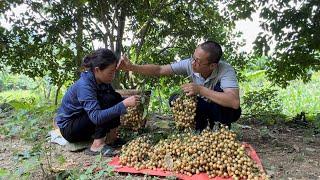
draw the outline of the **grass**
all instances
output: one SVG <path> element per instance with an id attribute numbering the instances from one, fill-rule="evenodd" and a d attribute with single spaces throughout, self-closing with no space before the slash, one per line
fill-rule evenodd
<path id="1" fill-rule="evenodd" d="M 280 89 L 279 93 L 279 97 L 282 101 L 283 105 L 283 113 L 288 115 L 290 116 L 294 116 L 302 111 L 307 113 L 308 114 L 314 114 L 320 113 L 320 72 L 316 72 L 312 77 L 312 80 L 309 82 L 305 84 L 303 82 L 296 80 L 290 83 L 292 84 L 285 89 Z"/>
<path id="2" fill-rule="evenodd" d="M 240 83 L 241 91 L 241 96 L 243 96 L 248 92 L 255 90 L 259 90 L 268 87 L 274 88 L 278 90 L 278 96 L 273 98 L 278 98 L 281 103 L 282 107 L 282 111 L 281 113 L 286 115 L 290 117 L 293 117 L 302 112 L 306 112 L 308 117 L 314 118 L 320 111 L 320 72 L 314 73 L 310 82 L 304 83 L 300 80 L 296 80 L 291 82 L 287 88 L 283 89 L 279 87 L 275 86 L 270 82 L 266 80 L 265 73 L 264 71 L 256 71 L 258 72 L 248 74 L 247 77 L 249 81 Z"/>
<path id="3" fill-rule="evenodd" d="M 6 91 L 0 92 L 0 103 L 8 102 L 13 101 L 23 101 L 23 102 L 27 100 L 37 101 L 38 102 L 40 97 L 39 96 L 38 94 L 31 90 L 9 90 L 11 91 Z"/>

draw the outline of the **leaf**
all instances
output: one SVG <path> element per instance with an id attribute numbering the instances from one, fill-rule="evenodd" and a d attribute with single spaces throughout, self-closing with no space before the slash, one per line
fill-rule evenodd
<path id="1" fill-rule="evenodd" d="M 9 175 L 9 171 L 7 169 L 1 168 L 0 169 L 0 177 L 5 177 Z"/>
<path id="2" fill-rule="evenodd" d="M 143 111 L 142 119 L 145 119 L 146 118 L 148 114 L 148 110 L 147 109 Z"/>

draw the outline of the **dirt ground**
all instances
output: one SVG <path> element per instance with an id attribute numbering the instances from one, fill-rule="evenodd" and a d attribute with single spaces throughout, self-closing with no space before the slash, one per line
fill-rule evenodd
<path id="1" fill-rule="evenodd" d="M 245 123 L 240 121 L 234 126 L 240 140 L 251 144 L 257 152 L 268 175 L 273 179 L 320 179 L 320 155 L 319 157 L 320 138 L 320 134 L 315 134 L 313 130 L 302 126 L 282 125 L 267 126 L 256 123 Z M 96 162 L 96 157 L 88 156 L 81 152 L 70 152 L 61 146 L 47 143 L 47 146 L 51 149 L 50 154 L 51 169 L 57 172 L 60 172 L 77 167 L 86 169 Z M 23 151 L 31 148 L 32 146 L 21 140 L 17 139 L 8 139 L 3 136 L 0 136 L 0 169 L 15 170 L 19 165 L 16 160 L 17 153 L 23 153 Z M 116 174 L 112 176 L 105 179 L 156 179 L 158 178 L 142 175 L 141 176 L 131 175 L 129 177 L 125 174 Z M 39 169 L 31 174 L 32 179 L 55 179 L 54 175 L 50 176 L 40 169 Z M 59 163 L 58 160 L 61 155 L 66 158 L 63 164 Z M 159 124 L 161 120 L 157 120 L 155 124 Z M 110 158 L 103 158 L 107 161 L 110 161 Z M 167 123 L 162 120 L 162 124 Z"/>
<path id="2" fill-rule="evenodd" d="M 251 125 L 250 128 L 243 129 L 243 135 L 242 140 L 252 145 L 256 150 L 268 175 L 273 179 L 320 179 L 320 158 L 319 154 L 320 140 L 319 134 L 315 135 L 311 129 L 301 129 L 301 127 L 296 127 L 280 126 L 268 127 L 268 132 L 265 132 L 267 128 L 266 126 L 255 126 Z"/>

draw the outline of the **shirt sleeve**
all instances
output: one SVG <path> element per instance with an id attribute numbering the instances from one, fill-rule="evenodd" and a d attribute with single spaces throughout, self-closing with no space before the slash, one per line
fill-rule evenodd
<path id="1" fill-rule="evenodd" d="M 229 88 L 239 88 L 239 87 L 235 71 L 232 67 L 230 67 L 226 69 L 225 74 L 224 72 L 221 78 L 221 87 L 222 89 Z"/>
<path id="2" fill-rule="evenodd" d="M 96 125 L 100 125 L 108 122 L 112 119 L 125 113 L 126 113 L 126 108 L 123 103 L 124 102 L 121 102 L 109 108 L 105 109 L 101 109 L 101 108 L 97 99 L 97 94 L 93 87 L 87 84 L 83 84 L 78 87 L 77 94 L 78 100 L 84 109 L 87 113 L 91 121 Z"/>
<path id="3" fill-rule="evenodd" d="M 188 75 L 188 68 L 190 61 L 190 59 L 186 59 L 179 61 L 171 64 L 171 67 L 173 71 L 176 75 Z"/>

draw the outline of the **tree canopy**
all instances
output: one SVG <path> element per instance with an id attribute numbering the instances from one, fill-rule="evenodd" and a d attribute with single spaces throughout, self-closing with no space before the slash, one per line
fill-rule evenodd
<path id="1" fill-rule="evenodd" d="M 251 3 L 244 0 L 241 4 L 228 1 L 224 1 L 220 4 L 212 1 L 165 1 L 161 0 L 147 1 L 84 1 L 28 1 L 24 2 L 18 1 L 7 2 L 1 9 L 4 18 L 13 25 L 10 30 L 2 29 L 2 42 L 4 42 L 1 55 L 2 63 L 10 67 L 13 72 L 21 72 L 31 77 L 40 76 L 49 73 L 55 84 L 71 79 L 78 70 L 82 56 L 93 49 L 92 42 L 97 41 L 103 42 L 106 47 L 111 49 L 118 55 L 126 51 L 135 62 L 165 63 L 172 62 L 173 56 L 188 57 L 198 42 L 203 39 L 214 39 L 226 46 L 226 57 L 235 52 L 232 31 L 236 19 L 249 17 L 256 7 Z M 17 15 L 7 15 L 12 7 L 24 5 L 27 10 Z M 128 44 L 123 45 L 124 41 Z"/>
<path id="2" fill-rule="evenodd" d="M 264 0 L 259 2 L 259 4 L 262 8 L 260 16 L 264 19 L 261 25 L 265 31 L 256 39 L 256 49 L 259 55 L 260 54 L 268 55 L 268 50 L 270 50 L 270 44 L 275 43 L 274 51 L 269 56 L 270 60 L 267 65 L 268 69 L 267 73 L 269 78 L 276 83 L 282 86 L 286 86 L 290 80 L 299 79 L 306 81 L 310 80 L 312 72 L 320 70 L 320 35 L 320 1 L 315 0 L 305 1 L 298 0 L 298 1 L 277 0 L 269 1 Z"/>
<path id="3" fill-rule="evenodd" d="M 262 25 L 266 31 L 270 30 L 271 34 L 265 33 L 260 35 L 256 42 L 256 53 L 266 52 L 268 43 L 274 37 L 277 43 L 268 65 L 268 74 L 271 79 L 282 85 L 286 85 L 288 81 L 297 78 L 308 80 L 308 70 L 319 70 L 319 47 L 317 34 L 319 30 L 319 3 L 315 1 L 298 1 L 299 6 L 293 6 L 291 1 L 278 0 L 272 1 L 230 1 L 226 0 L 218 2 L 214 1 L 191 0 L 187 1 L 167 0 L 116 0 L 106 1 L 100 0 L 62 1 L 26 1 L 13 0 L 0 3 L 0 16 L 13 26 L 9 29 L 0 26 L 0 52 L 1 66 L 8 66 L 11 71 L 25 74 L 31 77 L 50 75 L 52 83 L 59 86 L 78 77 L 81 61 L 84 55 L 93 50 L 95 42 L 102 42 L 105 47 L 111 49 L 119 56 L 124 53 L 128 54 L 131 60 L 137 63 L 149 63 L 164 64 L 172 62 L 176 57 L 183 58 L 189 57 L 198 43 L 203 40 L 212 39 L 223 45 L 225 53 L 223 58 L 234 65 L 237 70 L 243 69 L 248 61 L 242 54 L 237 53 L 237 48 L 243 45 L 233 39 L 240 34 L 233 33 L 236 20 L 249 18 L 260 6 L 262 10 L 261 15 L 266 20 Z M 124 72 L 118 76 L 118 82 L 125 88 L 135 87 L 139 82 L 137 78 L 128 78 Z M 26 10 L 20 12 L 12 11 L 13 7 L 22 7 Z"/>

